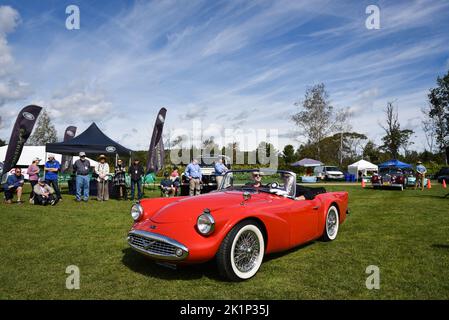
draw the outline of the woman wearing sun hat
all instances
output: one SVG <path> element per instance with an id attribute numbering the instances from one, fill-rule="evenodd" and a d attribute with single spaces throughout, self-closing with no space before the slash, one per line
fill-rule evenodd
<path id="1" fill-rule="evenodd" d="M 99 161 L 98 165 L 96 166 L 95 171 L 98 177 L 97 178 L 97 200 L 100 201 L 105 201 L 109 200 L 109 191 L 108 187 L 109 171 L 109 166 L 107 162 L 106 161 L 106 156 L 104 155 L 100 155 L 98 159 Z"/>
<path id="2" fill-rule="evenodd" d="M 27 170 L 27 174 L 29 175 L 29 181 L 31 185 L 30 199 L 30 203 L 31 203 L 34 196 L 34 186 L 38 183 L 39 175 L 40 170 L 38 166 L 41 159 L 37 157 L 35 158 L 34 158 L 31 165 L 29 166 Z"/>

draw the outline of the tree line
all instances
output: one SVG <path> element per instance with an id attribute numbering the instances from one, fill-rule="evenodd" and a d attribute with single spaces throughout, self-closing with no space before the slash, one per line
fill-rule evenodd
<path id="1" fill-rule="evenodd" d="M 378 124 L 383 130 L 384 134 L 379 145 L 365 135 L 352 130 L 351 119 L 352 115 L 348 108 L 335 109 L 332 105 L 325 85 L 321 83 L 308 88 L 305 93 L 303 100 L 295 102 L 296 112 L 291 116 L 291 120 L 297 133 L 304 139 L 296 150 L 292 144 L 286 145 L 282 150 L 275 150 L 273 146 L 266 142 L 260 142 L 258 150 L 241 152 L 237 141 L 219 148 L 212 136 L 203 141 L 201 148 L 211 150 L 213 156 L 216 149 L 222 154 L 232 154 L 235 162 L 239 155 L 247 162 L 252 153 L 256 153 L 265 148 L 267 157 L 271 151 L 279 155 L 279 168 L 290 168 L 290 164 L 302 158 L 311 158 L 319 160 L 327 164 L 339 165 L 343 167 L 362 158 L 372 162 L 377 163 L 393 158 L 412 163 L 418 160 L 447 165 L 449 156 L 449 70 L 446 75 L 437 78 L 436 87 L 429 90 L 427 106 L 422 108 L 422 116 L 421 127 L 426 139 L 426 145 L 423 152 L 414 151 L 410 148 L 414 143 L 412 137 L 415 132 L 410 129 L 403 129 L 399 121 L 397 108 L 392 101 L 387 103 L 384 110 L 384 120 Z M 57 141 L 57 133 L 48 113 L 44 109 L 38 120 L 32 135 L 27 144 L 32 145 L 43 145 Z M 170 149 L 183 148 L 184 137 L 179 136 L 165 144 Z M 137 151 L 134 156 L 145 162 L 147 151 Z M 200 151 L 189 146 L 192 156 Z M 171 163 L 169 152 L 167 152 L 166 161 L 167 165 Z M 4 145 L 6 141 L 0 139 L 0 145 Z"/>

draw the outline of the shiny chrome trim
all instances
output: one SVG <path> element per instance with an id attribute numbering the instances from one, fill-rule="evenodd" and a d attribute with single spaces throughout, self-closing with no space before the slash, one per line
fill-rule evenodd
<path id="1" fill-rule="evenodd" d="M 135 219 L 132 217 L 132 213 L 131 214 L 132 219 L 136 222 L 138 222 L 142 217 L 144 213 L 144 210 L 141 204 L 140 205 L 140 201 L 135 202 L 131 207 L 131 210 L 130 211 L 132 212 L 132 209 L 136 206 L 137 207 L 139 211 L 139 215 L 137 219 Z"/>
<path id="2" fill-rule="evenodd" d="M 215 231 L 215 221 L 213 217 L 210 213 L 210 211 L 203 211 L 203 213 L 202 214 L 198 216 L 197 221 L 197 229 L 200 235 L 207 236 L 211 234 Z M 199 229 L 198 225 L 198 221 L 202 216 L 206 216 L 208 217 L 210 222 L 211 222 L 211 229 L 206 233 L 202 233 Z"/>
<path id="3" fill-rule="evenodd" d="M 189 251 L 187 247 L 173 239 L 167 237 L 162 235 L 141 230 L 133 230 L 128 233 L 128 239 L 127 241 L 131 248 L 141 253 L 157 260 L 161 260 L 180 261 L 184 260 L 188 257 Z M 145 239 L 150 240 L 163 242 L 171 245 L 178 249 L 180 249 L 184 252 L 181 256 L 171 255 L 165 255 L 157 253 L 144 249 L 133 244 L 129 242 L 129 237 L 134 235 L 145 238 Z"/>

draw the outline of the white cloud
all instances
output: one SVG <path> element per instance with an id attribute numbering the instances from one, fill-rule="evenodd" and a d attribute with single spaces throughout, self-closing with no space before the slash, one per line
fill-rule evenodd
<path id="1" fill-rule="evenodd" d="M 103 121 L 112 117 L 116 113 L 113 108 L 113 104 L 106 99 L 105 94 L 99 91 L 85 89 L 77 91 L 71 92 L 64 96 L 55 96 L 47 103 L 43 102 L 43 105 L 46 107 L 53 118 L 60 120 L 75 122 L 81 121 L 86 122 L 99 121 Z"/>
<path id="2" fill-rule="evenodd" d="M 13 31 L 16 27 L 20 21 L 20 16 L 18 12 L 16 10 L 9 6 L 0 6 L 0 34 L 4 35 Z"/>
<path id="3" fill-rule="evenodd" d="M 6 103 L 23 99 L 31 94 L 31 90 L 28 84 L 22 81 L 17 81 L 16 73 L 18 68 L 15 64 L 14 58 L 7 40 L 7 35 L 15 30 L 16 26 L 20 23 L 20 15 L 16 10 L 9 6 L 0 6 L 0 107 L 4 106 Z"/>

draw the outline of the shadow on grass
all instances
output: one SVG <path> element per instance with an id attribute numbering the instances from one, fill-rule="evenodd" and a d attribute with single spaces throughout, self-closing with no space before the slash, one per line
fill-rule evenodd
<path id="1" fill-rule="evenodd" d="M 447 197 L 449 194 L 445 196 L 443 195 L 435 195 L 423 194 L 419 194 L 417 195 L 412 196 L 415 197 L 425 198 L 438 199 L 443 199 L 447 198 Z"/>
<path id="2" fill-rule="evenodd" d="M 158 264 L 154 261 L 136 252 L 130 248 L 122 249 L 123 255 L 122 260 L 123 264 L 133 271 L 141 274 L 145 276 L 149 276 L 167 280 L 187 280 L 200 279 L 204 277 L 218 281 L 226 282 L 226 279 L 220 276 L 217 267 L 215 258 L 205 263 L 192 265 L 180 266 L 174 269 Z M 289 254 L 307 247 L 318 241 L 314 241 L 289 249 L 290 250 L 270 254 L 265 256 L 263 261 L 265 262 L 282 257 Z"/>
<path id="3" fill-rule="evenodd" d="M 267 262 L 274 259 L 280 258 L 284 256 L 300 250 L 316 243 L 317 242 L 319 242 L 319 240 L 314 240 L 316 241 L 309 242 L 290 249 L 285 251 L 274 253 L 269 254 L 265 256 L 263 262 Z"/>
<path id="4" fill-rule="evenodd" d="M 433 248 L 444 249 L 449 250 L 449 244 L 432 244 L 431 247 Z"/>
<path id="5" fill-rule="evenodd" d="M 123 255 L 122 260 L 123 264 L 133 271 L 141 274 L 145 276 L 149 276 L 167 280 L 187 280 L 200 279 L 205 276 L 206 277 L 214 280 L 223 281 L 218 272 L 215 260 L 200 264 L 184 266 L 178 266 L 176 270 L 157 264 L 156 262 L 136 252 L 130 248 L 122 249 Z"/>

